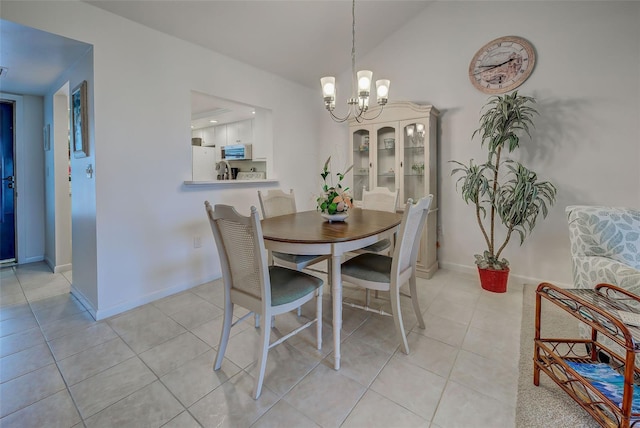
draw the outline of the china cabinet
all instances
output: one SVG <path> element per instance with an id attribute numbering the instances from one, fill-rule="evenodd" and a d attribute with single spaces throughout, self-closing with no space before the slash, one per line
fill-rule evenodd
<path id="1" fill-rule="evenodd" d="M 437 191 L 437 120 L 439 113 L 437 109 L 429 105 L 420 105 L 408 102 L 395 102 L 387 104 L 381 114 L 375 119 L 360 123 L 353 119 L 349 121 L 350 151 L 353 166 L 353 182 L 351 187 L 355 201 L 361 201 L 363 188 L 370 190 L 376 187 L 386 187 L 392 191 L 399 189 L 398 207 L 399 211 L 410 197 L 415 201 L 429 194 L 434 196 L 421 241 L 417 265 L 418 276 L 430 278 L 438 267 L 436 246 L 438 198 Z M 375 117 L 379 112 L 379 107 L 374 107 L 368 112 L 367 117 Z"/>

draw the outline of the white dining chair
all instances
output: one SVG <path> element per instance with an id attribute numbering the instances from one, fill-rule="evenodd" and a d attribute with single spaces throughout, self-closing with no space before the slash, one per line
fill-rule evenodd
<path id="1" fill-rule="evenodd" d="M 268 266 L 262 231 L 257 209 L 253 206 L 249 217 L 242 216 L 233 207 L 226 205 L 217 205 L 213 208 L 207 200 L 205 206 L 218 251 L 224 283 L 224 319 L 214 369 L 219 370 L 223 360 L 230 334 L 231 327 L 242 321 L 253 313 L 259 315 L 262 320 L 258 369 L 253 394 L 254 400 L 260 396 L 266 366 L 268 350 L 315 323 L 317 339 L 317 349 L 321 350 L 322 340 L 322 294 L 323 280 L 309 274 L 279 266 Z M 272 317 L 294 310 L 316 297 L 316 318 L 269 344 Z M 235 304 L 251 311 L 234 323 L 233 314 Z"/>
<path id="2" fill-rule="evenodd" d="M 385 187 L 375 187 L 373 190 L 369 191 L 363 188 L 361 207 L 363 209 L 376 210 L 381 211 L 396 212 L 399 193 L 399 189 L 392 191 Z M 386 238 L 361 249 L 353 251 L 356 253 L 361 253 L 370 252 L 390 255 L 392 250 L 392 244 L 390 238 Z"/>
<path id="3" fill-rule="evenodd" d="M 258 195 L 263 218 L 269 218 L 282 215 L 291 214 L 297 212 L 294 192 L 291 188 L 288 194 L 279 189 L 272 189 L 265 193 L 258 191 Z M 330 279 L 329 263 L 330 255 L 300 255 L 283 253 L 274 251 L 271 255 L 275 263 L 292 269 L 301 270 L 318 263 L 327 260 L 328 271 L 323 273 L 327 273 Z"/>
<path id="4" fill-rule="evenodd" d="M 396 212 L 399 193 L 399 189 L 392 191 L 385 187 L 376 187 L 370 191 L 363 187 L 361 206 L 362 209 L 377 210 L 381 211 Z M 380 254 L 391 255 L 393 250 L 392 243 L 392 239 L 388 238 L 384 238 L 368 246 L 352 251 L 352 253 L 359 254 L 370 252 Z M 366 288 L 365 293 L 366 305 L 370 306 L 370 290 Z M 375 297 L 378 298 L 378 290 L 375 290 Z"/>
<path id="5" fill-rule="evenodd" d="M 390 292 L 391 314 L 381 310 L 370 308 L 368 302 L 364 306 L 345 302 L 347 305 L 393 317 L 398 338 L 403 352 L 408 355 L 409 349 L 403 324 L 400 303 L 400 288 L 405 282 L 409 284 L 411 302 L 420 327 L 425 328 L 424 320 L 420 311 L 417 295 L 415 271 L 420 239 L 433 196 L 429 195 L 419 200 L 415 205 L 410 198 L 406 205 L 398 234 L 393 256 L 389 256 L 373 253 L 366 253 L 358 255 L 343 263 L 341 274 L 342 281 L 367 289 Z"/>

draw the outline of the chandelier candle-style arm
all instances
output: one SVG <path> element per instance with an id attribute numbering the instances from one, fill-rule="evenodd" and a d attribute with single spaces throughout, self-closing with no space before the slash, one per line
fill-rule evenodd
<path id="1" fill-rule="evenodd" d="M 381 79 L 376 81 L 377 104 L 381 107 L 379 113 L 374 117 L 369 118 L 364 116 L 369 107 L 369 101 L 373 72 L 369 70 L 361 70 L 356 73 L 355 68 L 355 0 L 353 0 L 352 5 L 352 73 L 353 77 L 352 90 L 352 97 L 347 100 L 348 110 L 346 116 L 342 117 L 334 115 L 336 95 L 336 90 L 335 77 L 329 76 L 321 78 L 321 84 L 325 106 L 334 120 L 338 122 L 343 122 L 349 119 L 353 115 L 356 121 L 360 122 L 377 118 L 381 113 L 388 100 L 390 80 L 386 79 Z"/>

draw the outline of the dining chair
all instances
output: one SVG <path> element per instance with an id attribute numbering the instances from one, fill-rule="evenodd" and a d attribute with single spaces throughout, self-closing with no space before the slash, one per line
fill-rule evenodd
<path id="1" fill-rule="evenodd" d="M 264 194 L 258 190 L 258 195 L 263 218 L 268 218 L 297 212 L 293 189 L 290 189 L 288 194 L 279 189 L 273 189 Z M 283 266 L 301 271 L 302 270 L 327 259 L 327 265 L 329 266 L 330 255 L 300 255 L 277 252 L 272 252 L 271 256 L 278 264 Z M 330 271 L 322 273 L 327 273 L 330 279 Z"/>
<path id="2" fill-rule="evenodd" d="M 370 308 L 367 302 L 364 306 L 346 302 L 343 302 L 350 306 L 393 317 L 397 334 L 402 350 L 406 354 L 410 353 L 403 324 L 400 303 L 400 287 L 406 283 L 409 284 L 411 302 L 420 327 L 424 329 L 425 325 L 419 306 L 416 288 L 416 278 L 415 273 L 420 239 L 433 196 L 432 194 L 420 199 L 415 205 L 410 198 L 405 207 L 403 216 L 397 236 L 397 242 L 392 256 L 370 253 L 360 254 L 342 264 L 341 280 L 368 289 L 390 292 L 391 314 L 384 311 Z"/>
<path id="3" fill-rule="evenodd" d="M 259 315 L 262 320 L 260 343 L 260 351 L 258 357 L 258 372 L 253 393 L 254 400 L 258 398 L 261 392 L 269 349 L 277 345 L 311 325 L 316 324 L 317 348 L 321 350 L 322 340 L 322 294 L 323 280 L 312 275 L 283 267 L 268 265 L 259 216 L 256 208 L 252 206 L 249 217 L 242 216 L 232 206 L 216 204 L 214 209 L 207 200 L 205 206 L 220 259 L 224 285 L 224 317 L 221 336 L 214 366 L 215 371 L 220 369 L 229 339 L 231 327 L 242 321 L 252 314 Z M 270 344 L 270 335 L 273 317 L 293 310 L 316 297 L 316 317 Z M 233 323 L 234 305 L 239 305 L 251 311 Z"/>
<path id="4" fill-rule="evenodd" d="M 371 191 L 367 191 L 366 188 L 363 188 L 361 207 L 362 209 L 377 210 L 381 211 L 396 212 L 399 190 L 391 191 L 385 187 L 376 187 Z M 392 249 L 391 240 L 386 238 L 361 249 L 353 251 L 355 253 L 361 253 L 370 252 L 390 255 Z"/>
<path id="5" fill-rule="evenodd" d="M 377 210 L 381 211 L 396 212 L 399 193 L 399 189 L 392 191 L 385 187 L 376 187 L 372 190 L 368 191 L 365 186 L 363 189 L 361 205 L 361 209 Z M 386 238 L 360 249 L 353 250 L 351 253 L 360 254 L 369 252 L 378 254 L 391 255 L 393 249 L 391 239 Z M 366 307 L 370 304 L 370 290 L 365 288 Z M 375 297 L 378 298 L 379 291 L 375 290 Z"/>

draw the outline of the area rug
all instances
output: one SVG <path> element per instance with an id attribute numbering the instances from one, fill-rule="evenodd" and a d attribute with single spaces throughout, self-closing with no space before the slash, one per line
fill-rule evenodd
<path id="1" fill-rule="evenodd" d="M 586 411 L 582 408 L 545 374 L 541 373 L 539 386 L 533 385 L 533 342 L 535 331 L 535 292 L 537 285 L 528 284 L 524 286 L 523 301 L 523 307 L 521 329 L 518 391 L 516 413 L 516 427 L 520 428 L 547 427 L 567 428 L 582 427 L 587 428 L 599 426 Z M 569 337 L 578 337 L 577 320 L 553 305 L 543 302 L 542 323 L 542 332 L 544 336 Z"/>

